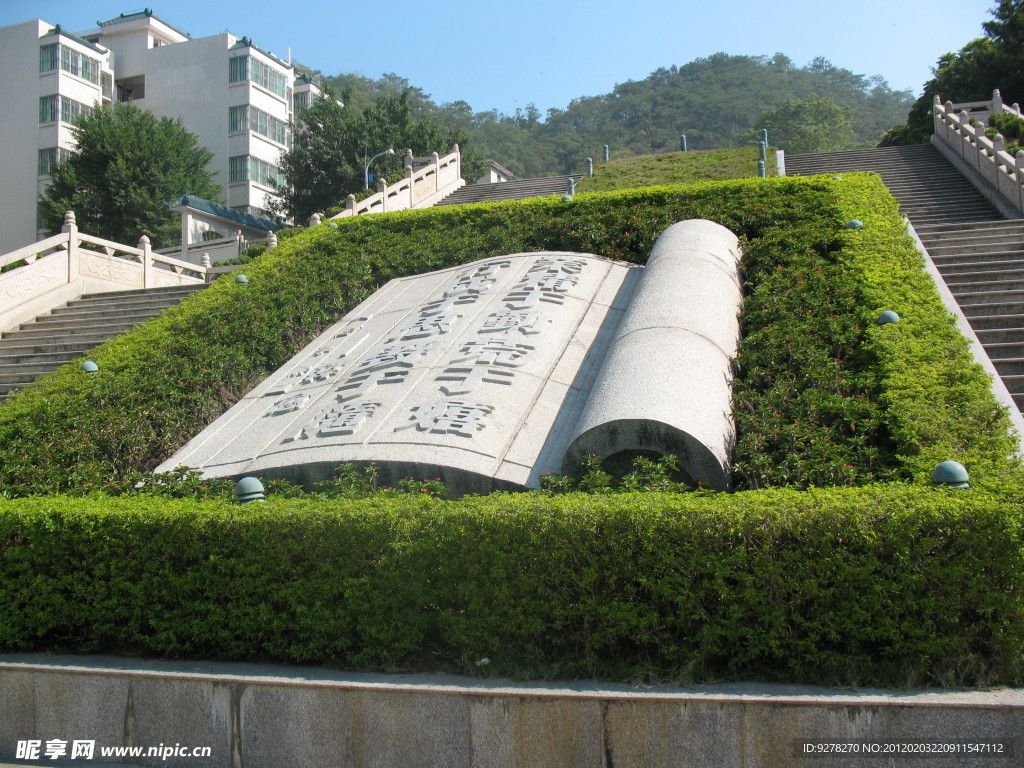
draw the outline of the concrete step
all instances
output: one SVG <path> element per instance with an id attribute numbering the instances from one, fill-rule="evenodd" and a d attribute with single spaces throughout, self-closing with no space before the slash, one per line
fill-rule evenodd
<path id="1" fill-rule="evenodd" d="M 1008 293 L 1020 293 L 1024 298 L 1024 280 L 1015 280 L 1008 276 L 1000 275 L 1000 279 L 969 282 L 957 282 L 951 283 L 947 281 L 948 286 L 962 306 L 966 297 L 978 295 L 989 296 L 1004 296 Z"/>
<path id="2" fill-rule="evenodd" d="M 1024 325 L 1019 327 L 1009 328 L 974 328 L 973 330 L 987 350 L 990 347 L 998 347 L 1002 345 L 1015 345 L 1019 344 L 1024 345 Z"/>
<path id="3" fill-rule="evenodd" d="M 204 288 L 205 284 L 153 289 L 137 289 L 88 295 L 35 319 L 18 329 L 5 333 L 0 340 L 0 396 L 4 396 L 71 361 L 87 355 L 90 350 L 110 338 L 154 317 L 164 310 Z"/>
<path id="4" fill-rule="evenodd" d="M 72 349 L 61 351 L 55 351 L 42 353 L 36 352 L 31 352 L 8 354 L 0 347 L 0 370 L 4 367 L 19 364 L 23 364 L 30 367 L 43 367 L 49 364 L 56 363 L 58 367 L 80 356 L 89 349 L 88 345 L 79 345 Z"/>
<path id="5" fill-rule="evenodd" d="M 17 385 L 26 381 L 32 381 L 42 375 L 53 371 L 60 367 L 60 365 L 55 365 L 51 366 L 31 367 L 22 368 L 18 366 L 7 368 L 0 368 L 0 385 Z"/>
<path id="6" fill-rule="evenodd" d="M 969 265 L 963 266 L 953 265 L 950 271 L 945 268 L 941 270 L 944 279 L 948 286 L 966 286 L 975 283 L 1006 281 L 1019 281 L 1024 282 L 1024 260 L 1017 262 L 1010 262 L 1014 268 L 1001 267 L 989 270 L 954 271 L 958 269 L 964 269 L 977 265 Z M 1008 262 L 995 262 L 1000 265 Z"/>
<path id="7" fill-rule="evenodd" d="M 55 329 L 45 327 L 39 328 L 33 325 L 29 325 L 19 330 L 10 332 L 1 338 L 5 339 L 16 338 L 20 340 L 32 341 L 49 339 L 55 341 L 73 340 L 79 337 L 97 337 L 103 339 L 124 332 L 140 323 L 133 321 L 118 321 L 95 327 L 91 326 L 81 326 Z"/>
<path id="8" fill-rule="evenodd" d="M 129 311 L 140 313 L 158 314 L 169 307 L 175 306 L 178 302 L 165 299 L 158 299 L 151 301 L 139 301 L 131 302 L 123 301 L 93 302 L 55 307 L 49 314 L 42 314 L 37 319 L 45 317 L 110 317 L 113 313 Z"/>
<path id="9" fill-rule="evenodd" d="M 984 332 L 991 330 L 1003 331 L 1024 328 L 1024 308 L 1017 307 L 1017 312 L 1012 311 L 1000 313 L 996 312 L 981 313 L 976 311 L 973 317 L 969 318 L 970 324 L 980 338 Z M 968 317 L 966 311 L 963 316 Z M 977 306 L 972 309 L 977 310 Z"/>
<path id="10" fill-rule="evenodd" d="M 19 330 L 10 333 L 33 331 L 45 331 L 53 333 L 61 332 L 66 330 L 74 332 L 90 328 L 100 329 L 110 326 L 123 326 L 128 327 L 141 323 L 158 315 L 161 310 L 149 312 L 127 312 L 113 313 L 108 316 L 84 317 L 59 315 L 55 316 L 42 316 L 31 322 L 21 326 Z"/>
<path id="11" fill-rule="evenodd" d="M 518 179 L 500 183 L 465 185 L 436 204 L 439 206 L 466 204 L 481 202 L 491 202 L 563 194 L 567 192 L 569 175 L 531 179 Z M 572 177 L 576 179 L 582 178 L 577 175 Z"/>
<path id="12" fill-rule="evenodd" d="M 977 318 L 988 318 L 994 316 L 1003 316 L 1010 315 L 1019 316 L 1024 310 L 1024 305 L 1018 302 L 1002 303 L 994 301 L 990 303 L 960 304 L 960 308 L 964 317 L 968 319 L 972 327 L 993 327 L 991 326 L 977 326 L 975 320 Z"/>
<path id="13" fill-rule="evenodd" d="M 981 304 L 997 304 L 1010 306 L 1019 304 L 1024 311 L 1024 289 L 1011 290 L 985 290 L 963 291 L 951 289 L 960 307 L 966 311 L 969 307 Z"/>
<path id="14" fill-rule="evenodd" d="M 204 289 L 208 285 L 203 283 L 190 284 L 150 288 L 129 289 L 90 294 L 85 294 L 76 301 L 81 301 L 99 297 L 125 297 L 140 296 L 149 297 L 166 295 L 171 296 L 178 294 L 190 294 L 196 291 Z"/>
<path id="15" fill-rule="evenodd" d="M 947 268 L 962 267 L 969 269 L 988 269 L 995 264 L 1013 264 L 1019 262 L 1019 259 L 1008 259 L 1006 253 L 997 252 L 968 255 L 932 255 L 932 259 L 940 271 L 944 273 Z"/>

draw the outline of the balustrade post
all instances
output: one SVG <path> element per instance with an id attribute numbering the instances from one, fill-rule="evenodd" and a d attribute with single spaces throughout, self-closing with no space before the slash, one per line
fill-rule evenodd
<path id="1" fill-rule="evenodd" d="M 208 270 L 211 266 L 211 261 L 210 256 L 208 252 L 203 252 L 201 255 L 201 265 L 204 269 Z"/>
<path id="2" fill-rule="evenodd" d="M 1024 149 L 1015 152 L 1015 179 L 1017 183 L 1017 196 L 1018 211 L 1024 213 Z"/>
<path id="3" fill-rule="evenodd" d="M 377 192 L 381 194 L 381 205 L 380 212 L 387 212 L 387 194 L 386 196 L 387 181 L 385 177 L 380 177 L 377 182 Z"/>
<path id="4" fill-rule="evenodd" d="M 349 194 L 346 199 L 346 210 L 349 211 L 352 216 L 356 215 L 355 209 L 356 207 L 356 200 L 354 194 Z"/>
<path id="5" fill-rule="evenodd" d="M 278 243 L 278 239 L 275 232 L 269 231 L 266 239 L 267 245 L 267 250 L 277 247 Z"/>
<path id="6" fill-rule="evenodd" d="M 410 147 L 406 152 L 404 159 L 404 168 L 409 169 L 413 168 L 413 155 Z"/>
<path id="7" fill-rule="evenodd" d="M 78 279 L 79 273 L 78 230 L 75 213 L 70 210 L 65 213 L 64 221 L 61 231 L 67 235 L 67 244 L 66 248 L 67 256 L 67 282 L 70 283 Z"/>
<path id="8" fill-rule="evenodd" d="M 455 143 L 452 148 L 452 152 L 455 154 L 456 170 L 455 179 L 461 178 L 461 154 L 459 144 Z"/>
<path id="9" fill-rule="evenodd" d="M 308 222 L 309 227 L 317 226 L 321 223 L 322 219 L 320 213 L 313 213 Z"/>
<path id="10" fill-rule="evenodd" d="M 1004 110 L 1004 107 L 1000 91 L 998 88 L 993 90 L 992 95 L 991 110 L 992 114 L 1002 114 Z"/>
<path id="11" fill-rule="evenodd" d="M 996 158 L 995 153 L 1002 151 L 1006 151 L 1005 137 L 1001 133 L 997 133 L 992 139 L 993 145 L 994 159 Z"/>
<path id="12" fill-rule="evenodd" d="M 434 166 L 434 188 L 433 192 L 436 194 L 440 188 L 440 177 L 439 156 L 438 152 L 435 151 L 431 153 L 431 162 Z"/>
<path id="13" fill-rule="evenodd" d="M 414 193 L 415 189 L 414 169 L 410 166 L 405 168 L 405 178 L 408 182 L 407 187 L 408 202 L 407 209 L 413 209 L 415 202 L 415 197 Z"/>
<path id="14" fill-rule="evenodd" d="M 153 287 L 153 276 L 152 278 L 153 263 L 150 239 L 146 235 L 142 235 L 138 243 L 138 247 L 142 252 L 141 260 L 143 267 L 143 288 L 148 288 Z"/>

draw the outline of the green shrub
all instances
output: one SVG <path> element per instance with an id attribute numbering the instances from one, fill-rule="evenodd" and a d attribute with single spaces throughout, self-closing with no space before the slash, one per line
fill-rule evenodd
<path id="1" fill-rule="evenodd" d="M 541 492 L 469 498 L 457 503 L 427 498 L 341 501 L 275 499 L 242 507 L 219 502 L 141 497 L 128 499 L 51 497 L 0 502 L 0 650 L 121 653 L 168 657 L 266 660 L 388 670 L 444 669 L 468 673 L 563 678 L 588 677 L 685 682 L 752 679 L 847 685 L 1020 685 L 1024 637 L 1024 552 L 1019 491 L 957 491 L 891 485 L 846 489 L 774 490 L 727 494 L 546 495 Z"/>
<path id="2" fill-rule="evenodd" d="M 937 458 L 955 458 L 995 476 L 1011 467 L 1007 422 L 988 390 L 984 372 L 967 362 L 966 347 L 924 275 L 891 199 L 876 176 L 848 174 L 844 180 L 775 178 L 580 195 L 569 205 L 555 198 L 358 217 L 301 231 L 246 267 L 251 282 L 242 286 L 224 278 L 157 318 L 90 352 L 101 370 L 83 378 L 74 362 L 0 405 L 0 493 L 20 496 L 38 493 L 85 493 L 122 484 L 131 473 L 147 473 L 317 335 L 388 279 L 452 266 L 492 255 L 539 250 L 572 250 L 643 263 L 660 233 L 673 222 L 694 217 L 714 220 L 742 236 L 747 291 L 735 394 L 737 423 L 736 484 L 741 488 L 865 483 L 899 477 L 924 478 Z M 895 307 L 906 320 L 881 330 L 872 325 L 878 311 Z M 849 218 L 859 218 L 869 225 L 860 233 L 842 229 Z"/>

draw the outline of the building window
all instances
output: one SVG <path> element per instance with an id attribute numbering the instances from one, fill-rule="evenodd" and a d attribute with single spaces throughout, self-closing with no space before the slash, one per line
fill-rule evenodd
<path id="1" fill-rule="evenodd" d="M 85 55 L 76 50 L 64 45 L 60 45 L 60 63 L 61 69 L 98 85 L 100 81 L 100 72 L 101 66 L 100 61 Z"/>
<path id="2" fill-rule="evenodd" d="M 62 147 L 52 147 L 38 150 L 38 172 L 40 176 L 52 176 L 57 167 L 68 159 L 71 153 L 69 149 Z"/>
<path id="3" fill-rule="evenodd" d="M 60 96 L 61 106 L 60 118 L 62 122 L 71 123 L 78 117 L 83 115 L 87 116 L 93 114 L 93 108 L 80 102 L 71 99 L 65 96 Z"/>
<path id="4" fill-rule="evenodd" d="M 103 71 L 101 79 L 102 79 L 102 96 L 104 99 L 111 100 L 113 92 L 113 78 L 111 74 Z"/>
<path id="5" fill-rule="evenodd" d="M 238 82 L 249 80 L 274 93 L 283 98 L 287 96 L 287 80 L 285 76 L 267 64 L 251 56 L 239 56 L 229 59 L 229 82 Z"/>
<path id="6" fill-rule="evenodd" d="M 298 114 L 310 107 L 311 103 L 311 92 L 307 91 L 302 92 L 296 92 L 294 95 L 293 111 Z"/>
<path id="7" fill-rule="evenodd" d="M 260 134 L 279 144 L 286 145 L 288 138 L 287 123 L 251 105 L 229 107 L 229 132 L 249 130 Z"/>
<path id="8" fill-rule="evenodd" d="M 39 98 L 39 120 L 40 124 L 55 122 L 59 119 L 59 97 L 56 94 Z"/>
<path id="9" fill-rule="evenodd" d="M 229 157 L 229 182 L 242 182 L 247 181 L 269 187 L 277 188 L 285 185 L 285 177 L 278 167 L 258 158 L 246 155 Z"/>
<path id="10" fill-rule="evenodd" d="M 58 43 L 54 43 L 40 47 L 40 72 L 48 72 L 57 68 L 59 58 L 58 47 Z"/>

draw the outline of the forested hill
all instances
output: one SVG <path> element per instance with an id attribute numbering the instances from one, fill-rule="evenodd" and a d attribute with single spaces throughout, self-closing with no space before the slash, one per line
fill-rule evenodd
<path id="1" fill-rule="evenodd" d="M 587 157 L 600 158 L 603 144 L 608 144 L 614 157 L 678 150 L 680 133 L 686 135 L 689 149 L 731 148 L 754 140 L 768 109 L 775 108 L 775 118 L 789 106 L 812 95 L 839 106 L 840 120 L 835 131 L 838 148 L 875 145 L 886 130 L 904 121 L 915 97 L 908 91 L 893 91 L 881 77 L 867 77 L 836 67 L 821 57 L 799 68 L 786 56 L 737 56 L 720 53 L 678 67 L 660 68 L 645 79 L 618 84 L 610 94 L 576 98 L 564 109 L 549 109 L 545 119 L 533 105 L 511 116 L 492 111 L 475 112 L 465 101 L 437 105 L 423 91 L 397 75 L 386 75 L 378 80 L 347 74 L 323 78 L 337 88 L 352 108 L 361 110 L 382 96 L 408 92 L 415 116 L 432 118 L 449 129 L 464 132 L 477 156 L 493 158 L 522 177 L 582 171 Z"/>

